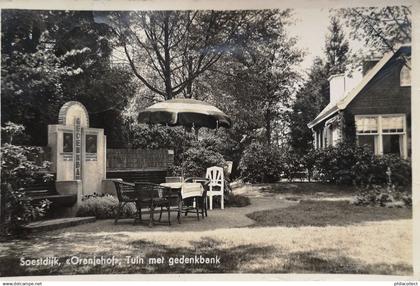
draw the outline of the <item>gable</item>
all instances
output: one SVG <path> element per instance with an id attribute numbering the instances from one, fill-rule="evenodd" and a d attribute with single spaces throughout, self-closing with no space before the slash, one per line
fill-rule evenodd
<path id="1" fill-rule="evenodd" d="M 411 55 L 411 46 L 407 45 L 405 46 L 400 46 L 395 52 L 387 52 L 382 58 L 371 70 L 366 73 L 361 82 L 344 97 L 335 104 L 330 104 L 320 112 L 316 118 L 308 124 L 308 128 L 312 128 L 340 110 L 343 110 L 347 108 L 359 94 L 366 93 L 366 91 L 373 87 L 380 91 L 376 93 L 377 95 L 359 105 L 366 105 L 365 108 L 374 108 L 377 103 L 375 102 L 386 102 L 389 98 L 384 97 L 384 93 L 394 94 L 396 99 L 398 97 L 395 91 L 396 89 L 400 90 L 399 73 L 403 64 L 402 54 L 406 56 Z M 394 76 L 398 73 L 398 81 L 394 82 Z M 395 105 L 398 100 L 390 100 L 389 102 Z M 392 78 L 391 82 L 388 78 Z"/>

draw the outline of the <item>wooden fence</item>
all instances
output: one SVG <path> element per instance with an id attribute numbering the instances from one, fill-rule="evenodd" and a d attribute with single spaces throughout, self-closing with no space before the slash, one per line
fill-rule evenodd
<path id="1" fill-rule="evenodd" d="M 173 163 L 174 156 L 172 150 L 162 149 L 151 150 L 139 149 L 107 149 L 107 171 L 124 170 L 137 170 L 154 169 L 167 170 Z"/>

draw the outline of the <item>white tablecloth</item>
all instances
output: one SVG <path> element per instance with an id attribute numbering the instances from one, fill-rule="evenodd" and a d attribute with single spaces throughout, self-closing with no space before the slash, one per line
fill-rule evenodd
<path id="1" fill-rule="evenodd" d="M 173 189 L 181 189 L 181 195 L 182 199 L 183 199 L 191 197 L 201 197 L 204 191 L 204 189 L 201 183 L 187 183 L 177 182 L 173 182 L 171 183 L 163 183 L 160 185 L 167 187 L 169 187 Z"/>

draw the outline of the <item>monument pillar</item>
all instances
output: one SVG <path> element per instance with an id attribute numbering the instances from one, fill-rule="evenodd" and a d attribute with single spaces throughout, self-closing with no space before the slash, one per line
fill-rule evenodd
<path id="1" fill-rule="evenodd" d="M 48 126 L 48 144 L 51 149 L 52 155 L 52 169 L 56 174 L 56 185 L 58 193 L 73 193 L 77 194 L 79 203 L 85 195 L 91 195 L 95 193 L 101 193 L 102 183 L 106 176 L 106 137 L 103 129 L 93 128 L 89 128 L 89 118 L 87 110 L 80 102 L 74 101 L 69 101 L 60 108 L 58 124 Z"/>

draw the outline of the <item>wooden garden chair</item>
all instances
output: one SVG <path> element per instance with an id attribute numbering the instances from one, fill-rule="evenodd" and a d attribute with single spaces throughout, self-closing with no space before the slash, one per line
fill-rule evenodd
<path id="1" fill-rule="evenodd" d="M 196 197 L 195 199 L 196 203 L 196 207 L 201 211 L 202 218 L 207 217 L 207 192 L 209 188 L 209 180 L 205 178 L 199 177 L 190 177 L 185 179 L 185 182 L 200 183 L 201 183 L 204 189 L 204 191 L 201 197 Z"/>
<path id="2" fill-rule="evenodd" d="M 125 182 L 116 180 L 112 181 L 114 182 L 117 194 L 118 201 L 119 201 L 117 209 L 117 213 L 114 222 L 116 225 L 118 221 L 121 213 L 121 212 L 126 204 L 131 203 L 136 203 L 135 188 L 134 190 L 135 185 L 132 183 Z M 138 209 L 137 212 L 139 211 Z M 140 215 L 141 217 L 141 212 Z"/>
<path id="3" fill-rule="evenodd" d="M 168 225 L 171 225 L 170 214 L 170 208 L 174 203 L 177 197 L 174 196 L 170 188 L 162 186 L 157 184 L 141 182 L 136 182 L 135 185 L 136 197 L 137 195 L 136 204 L 137 208 L 139 211 L 139 217 L 141 221 L 141 209 L 145 207 L 149 209 L 150 216 L 149 221 L 149 226 L 151 227 L 155 224 L 154 215 L 156 212 L 160 212 L 159 219 L 159 223 L 161 221 L 163 210 L 165 207 L 168 215 Z M 157 209 L 160 208 L 160 210 Z"/>
<path id="4" fill-rule="evenodd" d="M 209 180 L 209 185 L 208 183 L 209 188 L 207 194 L 209 198 L 209 209 L 212 210 L 213 208 L 213 197 L 216 196 L 220 196 L 221 198 L 221 209 L 224 209 L 224 189 L 225 187 L 224 172 L 222 167 L 212 166 L 214 167 L 207 168 L 206 174 L 206 178 Z"/>

